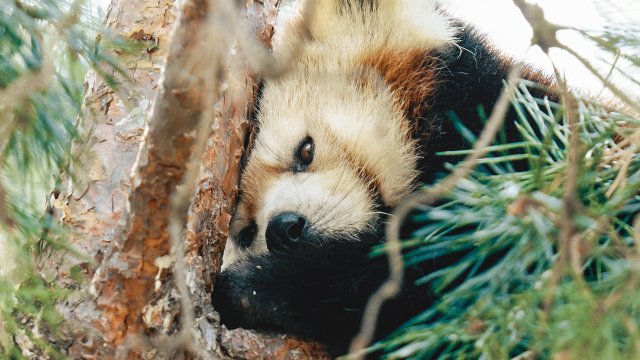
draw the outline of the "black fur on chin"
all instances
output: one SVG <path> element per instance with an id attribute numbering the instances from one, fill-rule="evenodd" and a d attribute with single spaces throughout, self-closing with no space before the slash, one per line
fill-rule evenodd
<path id="1" fill-rule="evenodd" d="M 237 262 L 218 275 L 212 298 L 215 309 L 220 313 L 223 324 L 230 328 L 240 327 L 273 330 L 323 342 L 335 355 L 347 352 L 350 341 L 359 329 L 364 308 L 370 296 L 388 276 L 388 265 L 386 256 L 370 258 L 369 254 L 372 246 L 383 241 L 383 223 L 376 230 L 361 233 L 355 241 L 351 236 L 344 240 L 340 235 L 319 236 L 303 241 L 288 249 L 249 257 Z M 408 269 L 403 294 L 396 299 L 386 304 L 380 317 L 377 338 L 384 336 L 424 308 L 431 300 L 428 289 L 411 289 L 414 279 L 421 273 L 416 269 Z"/>

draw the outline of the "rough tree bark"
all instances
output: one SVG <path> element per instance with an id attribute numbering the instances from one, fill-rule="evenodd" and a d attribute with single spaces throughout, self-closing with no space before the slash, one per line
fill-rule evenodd
<path id="1" fill-rule="evenodd" d="M 53 209 L 74 232 L 72 244 L 90 256 L 90 260 L 67 257 L 52 258 L 43 265 L 51 278 L 79 291 L 58 307 L 72 325 L 63 329 L 66 339 L 63 346 L 71 358 L 147 358 L 194 357 L 194 351 L 206 351 L 213 358 L 328 358 L 320 345 L 301 341 L 289 336 L 264 334 L 243 330 L 229 331 L 219 325 L 210 298 L 236 197 L 241 158 L 249 125 L 247 120 L 255 94 L 256 81 L 237 51 L 232 51 L 234 33 L 210 33 L 211 29 L 225 28 L 225 12 L 220 5 L 232 1 L 187 0 L 180 15 L 177 3 L 167 0 L 113 0 L 104 23 L 108 29 L 129 39 L 147 42 L 147 49 L 136 55 L 120 55 L 133 81 L 122 94 L 117 94 L 93 74 L 87 79 L 86 106 L 96 114 L 94 122 L 83 124 L 89 141 L 76 147 L 84 168 L 75 171 L 88 176 L 67 177 L 63 193 L 53 193 Z M 202 158 L 201 172 L 187 223 L 184 272 L 194 310 L 192 346 L 180 342 L 180 294 L 173 281 L 174 261 L 168 229 L 172 208 L 170 197 L 182 180 L 194 145 L 195 131 L 202 116 L 214 116 L 208 147 Z M 244 13 L 250 19 L 249 26 L 267 44 L 272 34 L 278 0 L 261 2 L 249 1 Z M 211 106 L 223 80 L 227 90 L 215 107 Z M 193 49 L 201 49 L 204 42 L 214 52 L 193 56 Z M 86 283 L 79 285 L 71 278 L 79 272 L 85 274 Z M 177 31 L 171 36 L 176 19 L 180 19 Z M 190 71 L 210 65 L 209 71 Z M 159 80 L 164 67 L 164 81 Z"/>

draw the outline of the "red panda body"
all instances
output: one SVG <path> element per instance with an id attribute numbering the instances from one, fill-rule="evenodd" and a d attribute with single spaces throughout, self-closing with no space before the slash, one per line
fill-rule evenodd
<path id="1" fill-rule="evenodd" d="M 300 14 L 282 29 L 274 46 L 274 55 L 282 61 L 291 61 L 290 70 L 278 79 L 266 79 L 257 107 L 257 136 L 242 177 L 240 200 L 213 297 L 214 304 L 226 325 L 265 329 L 295 334 L 324 342 L 336 353 L 344 352 L 359 327 L 366 300 L 388 275 L 385 257 L 369 258 L 370 247 L 384 243 L 384 228 L 389 212 L 413 192 L 421 183 L 430 182 L 443 170 L 443 160 L 435 152 L 470 148 L 450 119 L 453 113 L 472 131 L 478 134 L 484 126 L 478 114 L 479 106 L 490 112 L 502 89 L 513 62 L 496 51 L 473 28 L 449 17 L 431 0 L 315 0 L 306 19 Z M 383 308 L 376 336 L 381 337 L 427 307 L 434 300 L 428 284 L 417 287 L 412 284 L 415 279 L 437 269 L 452 259 L 440 259 L 425 266 L 409 268 L 402 294 Z M 527 77 L 544 80 L 533 71 L 525 71 Z M 513 125 L 507 125 L 506 132 L 515 136 Z"/>

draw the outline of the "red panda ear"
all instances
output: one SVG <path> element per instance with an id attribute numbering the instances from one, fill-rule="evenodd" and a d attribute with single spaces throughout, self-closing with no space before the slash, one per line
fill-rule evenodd
<path id="1" fill-rule="evenodd" d="M 456 30 L 449 19 L 436 5 L 435 0 L 305 0 L 303 5 L 306 10 L 307 28 L 311 37 L 322 42 L 342 43 L 349 44 L 353 50 L 383 46 L 388 49 L 397 50 L 404 50 L 416 48 L 430 48 L 439 47 L 453 41 Z"/>

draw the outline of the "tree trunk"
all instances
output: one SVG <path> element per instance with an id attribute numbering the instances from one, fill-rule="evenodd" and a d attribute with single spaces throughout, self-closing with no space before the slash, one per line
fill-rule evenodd
<path id="1" fill-rule="evenodd" d="M 136 54 L 119 54 L 120 61 L 127 66 L 132 82 L 117 94 L 93 73 L 87 79 L 86 106 L 96 116 L 82 126 L 89 142 L 75 145 L 83 168 L 76 167 L 74 175 L 66 178 L 67 185 L 52 203 L 63 222 L 73 230 L 71 242 L 91 259 L 76 259 L 70 256 L 60 256 L 43 264 L 50 277 L 77 291 L 59 307 L 71 324 L 63 329 L 64 347 L 71 358 L 169 358 L 198 356 L 220 358 L 328 358 L 320 345 L 301 341 L 289 336 L 261 334 L 245 330 L 229 331 L 219 324 L 210 299 L 236 198 L 241 158 L 249 125 L 248 118 L 255 95 L 256 80 L 238 51 L 231 51 L 236 44 L 229 18 L 228 1 L 186 0 L 182 8 L 168 0 L 114 0 L 107 12 L 106 27 L 127 39 L 146 42 L 145 48 Z M 278 0 L 249 1 L 242 13 L 260 40 L 268 44 L 272 35 Z M 186 219 L 184 263 L 172 253 L 170 225 L 182 226 Z M 195 197 L 187 217 L 186 206 L 178 204 L 176 189 L 187 189 Z M 197 135 L 203 133 L 202 122 L 213 125 L 204 128 L 204 133 L 211 132 L 204 155 L 199 150 Z M 189 178 L 189 164 L 197 164 L 198 179 Z M 80 272 L 87 281 L 79 286 L 74 280 Z M 227 88 L 223 94 L 219 90 L 223 81 Z M 181 280 L 186 280 L 186 288 L 180 288 Z"/>

